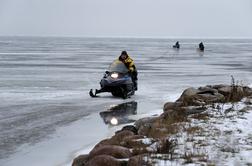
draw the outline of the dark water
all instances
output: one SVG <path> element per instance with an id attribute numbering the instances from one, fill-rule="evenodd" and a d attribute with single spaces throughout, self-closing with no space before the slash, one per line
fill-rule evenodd
<path id="1" fill-rule="evenodd" d="M 89 97 L 88 92 L 90 88 L 99 88 L 99 81 L 111 61 L 118 57 L 122 50 L 127 50 L 131 57 L 135 60 L 139 73 L 139 89 L 134 97 L 130 99 L 138 103 L 137 112 L 139 114 L 147 113 L 155 109 L 162 109 L 164 102 L 175 99 L 184 89 L 190 86 L 202 86 L 209 84 L 225 83 L 231 84 L 231 74 L 239 84 L 247 85 L 251 85 L 252 81 L 252 40 L 227 40 L 207 39 L 209 40 L 186 39 L 180 40 L 181 46 L 180 50 L 171 49 L 176 40 L 166 39 L 138 39 L 116 38 L 49 38 L 27 37 L 0 37 L 0 157 L 0 161 L 10 158 L 15 154 L 18 154 L 18 149 L 24 145 L 33 146 L 42 141 L 50 140 L 50 135 L 52 135 L 60 128 L 64 126 L 69 126 L 73 123 L 84 119 L 88 116 L 103 111 L 112 104 L 119 104 L 124 102 L 122 99 L 114 98 L 109 94 L 104 94 L 102 98 L 94 99 Z M 198 43 L 203 40 L 205 47 L 205 53 L 200 53 L 196 50 Z M 88 130 L 83 132 L 88 136 Z"/>

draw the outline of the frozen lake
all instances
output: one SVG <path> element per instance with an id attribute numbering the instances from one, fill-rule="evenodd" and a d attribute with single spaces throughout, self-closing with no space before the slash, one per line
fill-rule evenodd
<path id="1" fill-rule="evenodd" d="M 90 148 L 100 140 L 111 135 L 118 128 L 107 124 L 99 114 L 113 106 L 127 102 L 134 102 L 138 104 L 135 113 L 129 116 L 130 120 L 161 112 L 164 102 L 175 100 L 185 88 L 203 86 L 209 84 L 218 84 L 222 83 L 231 84 L 231 74 L 239 84 L 252 85 L 252 40 L 244 39 L 229 40 L 211 39 L 180 39 L 181 49 L 177 50 L 171 47 L 178 39 L 141 39 L 119 38 L 49 38 L 27 37 L 0 37 L 0 163 L 5 166 L 24 165 L 62 165 L 70 162 L 76 154 L 83 149 Z M 88 94 L 90 88 L 99 88 L 99 82 L 111 62 L 119 56 L 122 50 L 127 50 L 130 56 L 134 59 L 139 73 L 138 88 L 136 95 L 126 100 L 112 97 L 111 94 L 101 94 L 101 98 L 91 98 Z M 197 52 L 196 48 L 202 40 L 206 46 L 204 54 Z"/>

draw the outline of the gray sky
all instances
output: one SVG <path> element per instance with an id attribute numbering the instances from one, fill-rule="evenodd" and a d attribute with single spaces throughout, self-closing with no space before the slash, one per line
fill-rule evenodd
<path id="1" fill-rule="evenodd" d="M 209 37 L 243 37 L 252 38 L 252 0 L 0 0 L 0 35 L 58 36 L 110 36 L 114 37 L 118 36 L 135 37 L 194 37 L 198 38 Z"/>

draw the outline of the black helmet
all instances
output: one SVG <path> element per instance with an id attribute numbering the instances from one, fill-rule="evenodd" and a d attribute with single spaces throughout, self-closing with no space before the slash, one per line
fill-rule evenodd
<path id="1" fill-rule="evenodd" d="M 128 55 L 126 51 L 122 51 L 121 54 L 122 55 Z"/>

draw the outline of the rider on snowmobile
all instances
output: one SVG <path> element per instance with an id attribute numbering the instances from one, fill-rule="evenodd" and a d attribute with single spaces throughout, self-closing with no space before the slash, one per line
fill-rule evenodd
<path id="1" fill-rule="evenodd" d="M 128 69 L 133 81 L 135 90 L 137 90 L 137 79 L 138 81 L 137 74 L 138 74 L 137 71 L 136 67 L 133 60 L 130 57 L 126 51 L 122 51 L 121 54 L 118 59 L 124 63 Z"/>

